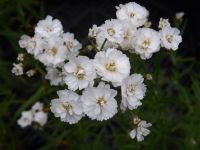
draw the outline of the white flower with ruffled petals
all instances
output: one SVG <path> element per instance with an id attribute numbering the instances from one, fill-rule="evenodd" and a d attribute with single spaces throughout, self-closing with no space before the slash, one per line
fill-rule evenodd
<path id="1" fill-rule="evenodd" d="M 93 120 L 95 119 L 99 121 L 107 120 L 113 117 L 117 112 L 117 102 L 115 98 L 113 98 L 117 95 L 117 91 L 110 89 L 109 85 L 106 85 L 102 82 L 101 82 L 98 87 L 90 87 L 84 90 L 81 100 L 83 104 L 84 113 L 90 118 Z"/>
<path id="2" fill-rule="evenodd" d="M 133 39 L 137 30 L 135 26 L 129 21 L 124 20 L 126 21 L 121 21 L 122 25 L 123 25 L 124 33 L 123 41 L 120 43 L 120 48 L 121 46 L 122 50 L 133 50 L 133 46 L 132 42 L 133 44 Z"/>
<path id="3" fill-rule="evenodd" d="M 161 28 L 170 27 L 171 26 L 169 22 L 169 19 L 160 18 L 159 23 L 159 24 L 158 28 L 163 29 Z"/>
<path id="4" fill-rule="evenodd" d="M 20 63 L 19 64 L 13 63 L 13 67 L 11 71 L 11 72 L 17 76 L 23 75 L 23 65 L 24 64 Z"/>
<path id="5" fill-rule="evenodd" d="M 137 127 L 131 131 L 130 130 L 129 135 L 132 139 L 136 138 L 138 142 L 140 142 L 144 140 L 144 136 L 148 136 L 146 135 L 150 134 L 150 130 L 148 128 L 152 126 L 152 124 L 150 123 L 145 122 L 147 121 L 141 120 L 138 118 L 136 122 L 133 123 L 136 125 L 137 125 Z"/>
<path id="6" fill-rule="evenodd" d="M 121 3 L 117 8 L 116 6 L 117 10 L 116 15 L 119 20 L 127 20 L 132 22 L 134 26 L 138 27 L 144 25 L 146 23 L 147 19 L 147 18 L 149 14 L 148 10 L 144 7 L 143 7 L 138 4 L 134 2 L 130 2 L 128 3 L 127 3 L 123 5 Z"/>
<path id="7" fill-rule="evenodd" d="M 102 36 L 102 38 L 103 36 L 105 40 L 106 39 L 110 42 L 118 43 L 122 42 L 124 36 L 124 32 L 123 27 L 120 21 L 116 19 L 112 19 L 110 20 L 106 20 L 104 24 L 99 27 L 100 28 L 100 32 Z"/>
<path id="8" fill-rule="evenodd" d="M 31 124 L 33 120 L 33 116 L 31 111 L 26 111 L 22 112 L 22 113 L 21 117 L 17 120 L 17 124 L 23 128 L 27 127 L 27 126 L 31 125 Z"/>
<path id="9" fill-rule="evenodd" d="M 68 54 L 66 47 L 64 45 L 62 38 L 58 37 L 52 37 L 47 40 L 48 42 L 48 43 L 47 47 L 46 47 L 44 52 L 36 57 L 38 59 L 45 65 L 47 66 L 51 66 L 55 67 L 59 65 L 64 62 L 67 58 L 67 54 Z"/>
<path id="10" fill-rule="evenodd" d="M 63 85 L 64 84 L 63 80 L 63 76 L 62 71 L 59 70 L 59 69 L 52 67 L 47 67 L 46 70 L 47 70 L 47 74 L 45 75 L 45 79 L 49 80 L 51 85 L 57 86 L 58 85 Z"/>
<path id="11" fill-rule="evenodd" d="M 92 62 L 88 57 L 84 56 L 79 56 L 77 57 L 72 57 L 68 60 L 70 61 L 64 65 L 63 70 L 64 74 L 66 74 L 66 77 L 64 77 L 64 81 L 68 86 L 69 89 L 74 91 L 78 89 L 81 90 L 88 87 L 89 85 L 93 85 L 93 81 L 96 77 L 96 73 Z"/>
<path id="12" fill-rule="evenodd" d="M 32 107 L 31 109 L 32 113 L 37 113 L 35 112 L 43 111 L 43 103 L 39 102 L 36 102 Z"/>
<path id="13" fill-rule="evenodd" d="M 165 29 L 164 27 L 161 31 L 160 29 L 161 41 L 161 46 L 166 48 L 167 49 L 177 50 L 179 45 L 182 41 L 182 36 L 181 38 L 180 32 L 177 28 L 167 27 Z"/>
<path id="14" fill-rule="evenodd" d="M 83 116 L 84 115 L 83 112 L 82 104 L 79 98 L 79 95 L 72 91 L 68 90 L 60 90 L 62 91 L 58 91 L 57 93 L 59 97 L 58 99 L 53 99 L 50 104 L 51 106 L 50 108 L 53 113 L 54 113 L 55 117 L 60 117 L 61 121 L 66 122 L 68 122 L 70 124 L 74 124 L 78 122 Z"/>
<path id="15" fill-rule="evenodd" d="M 37 24 L 37 26 L 35 28 L 35 34 L 36 34 L 42 37 L 48 38 L 56 36 L 60 36 L 63 32 L 63 28 L 61 22 L 57 19 L 53 19 L 51 15 L 50 17 L 49 14 L 44 20 L 40 20 Z"/>
<path id="16" fill-rule="evenodd" d="M 141 74 L 132 74 L 132 75 L 126 78 L 123 82 L 121 87 L 121 91 L 122 99 L 120 107 L 123 111 L 128 107 L 130 110 L 134 109 L 143 104 L 139 101 L 142 100 L 144 98 L 146 91 L 146 87 L 143 82 L 144 80 L 144 79 Z"/>
<path id="17" fill-rule="evenodd" d="M 68 60 L 73 54 L 73 56 L 77 56 L 79 53 L 79 51 L 82 47 L 81 43 L 79 43 L 79 41 L 74 38 L 74 34 L 72 33 L 66 32 L 68 33 L 64 33 L 62 36 L 64 43 L 64 44 L 66 47 L 68 51 Z"/>
<path id="18" fill-rule="evenodd" d="M 46 112 L 40 111 L 35 113 L 34 112 L 34 116 L 33 121 L 37 122 L 40 126 L 44 126 L 47 122 L 48 116 Z"/>
<path id="19" fill-rule="evenodd" d="M 134 39 L 133 46 L 135 49 L 135 53 L 140 55 L 141 59 L 149 59 L 152 55 L 154 53 L 159 51 L 160 49 L 160 34 L 156 31 L 152 29 L 148 28 L 142 28 L 138 29 L 138 30 Z"/>
<path id="20" fill-rule="evenodd" d="M 19 44 L 21 48 L 25 48 L 28 53 L 33 55 L 36 56 L 41 53 L 42 53 L 47 43 L 46 42 L 46 41 L 39 36 L 35 35 L 34 37 L 31 37 L 27 35 L 23 35 L 20 37 Z"/>
<path id="21" fill-rule="evenodd" d="M 115 49 L 110 48 L 105 51 L 98 52 L 95 57 L 94 60 L 94 65 L 97 71 L 97 74 L 101 76 L 104 81 L 112 82 L 114 86 L 118 86 L 121 85 L 122 81 L 129 75 L 130 71 L 130 65 L 129 58 L 124 54 L 120 51 L 116 49 Z"/>

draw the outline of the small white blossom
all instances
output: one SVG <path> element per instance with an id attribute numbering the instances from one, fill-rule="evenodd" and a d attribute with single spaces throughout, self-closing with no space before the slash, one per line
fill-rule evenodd
<path id="1" fill-rule="evenodd" d="M 138 29 L 138 30 L 134 39 L 133 45 L 135 49 L 135 53 L 140 55 L 141 59 L 149 59 L 152 55 L 154 53 L 160 50 L 160 34 L 156 31 L 152 29 L 148 28 L 142 28 Z"/>
<path id="2" fill-rule="evenodd" d="M 13 67 L 11 71 L 11 72 L 17 76 L 23 75 L 23 64 L 21 63 L 17 64 L 13 63 Z"/>
<path id="3" fill-rule="evenodd" d="M 17 59 L 17 60 L 22 62 L 24 60 L 24 56 L 26 56 L 22 53 L 19 53 Z"/>
<path id="4" fill-rule="evenodd" d="M 22 35 L 19 41 L 19 44 L 21 48 L 25 48 L 28 53 L 33 55 L 36 56 L 41 53 L 42 53 L 47 43 L 39 36 L 35 35 L 34 37 L 31 37 L 27 35 Z"/>
<path id="5" fill-rule="evenodd" d="M 100 31 L 99 32 L 99 27 L 96 26 L 98 25 L 93 25 L 92 28 L 89 29 L 89 31 L 88 36 L 91 37 L 96 38 L 98 34 Z"/>
<path id="6" fill-rule="evenodd" d="M 135 26 L 129 21 L 121 21 L 123 26 L 124 31 L 124 35 L 123 40 L 120 44 L 120 46 L 122 49 L 123 50 L 129 50 L 133 49 L 132 42 L 133 44 L 133 37 L 134 37 L 137 30 Z"/>
<path id="7" fill-rule="evenodd" d="M 68 51 L 68 60 L 73 54 L 73 56 L 77 56 L 79 54 L 79 50 L 83 47 L 82 46 L 74 37 L 74 34 L 67 32 L 68 33 L 64 33 L 62 36 L 64 43 L 64 44 L 66 47 Z"/>
<path id="8" fill-rule="evenodd" d="M 159 24 L 158 28 L 162 29 L 166 27 L 170 27 L 171 26 L 168 19 L 160 18 L 159 23 Z"/>
<path id="9" fill-rule="evenodd" d="M 117 112 L 117 102 L 114 97 L 117 95 L 117 91 L 110 89 L 109 85 L 105 85 L 105 84 L 101 82 L 98 87 L 88 87 L 83 93 L 81 100 L 83 104 L 84 113 L 90 118 L 93 120 L 95 119 L 99 121 L 101 121 L 109 119 L 113 117 Z"/>
<path id="10" fill-rule="evenodd" d="M 184 12 L 178 12 L 177 14 L 176 12 L 175 18 L 182 21 L 184 14 Z"/>
<path id="11" fill-rule="evenodd" d="M 83 110 L 81 102 L 78 95 L 74 92 L 69 90 L 60 90 L 62 91 L 58 91 L 57 93 L 59 97 L 60 98 L 51 100 L 51 106 L 50 108 L 53 113 L 54 113 L 55 117 L 60 117 L 61 121 L 66 122 L 68 122 L 70 124 L 74 124 L 78 122 L 83 116 Z"/>
<path id="12" fill-rule="evenodd" d="M 31 77 L 35 75 L 36 71 L 33 69 L 31 69 L 27 71 L 26 74 L 28 77 Z"/>
<path id="13" fill-rule="evenodd" d="M 70 61 L 64 65 L 63 69 L 66 76 L 64 79 L 65 83 L 67 84 L 69 89 L 74 91 L 78 89 L 81 90 L 88 87 L 89 85 L 93 85 L 93 81 L 96 77 L 96 73 L 92 62 L 88 57 L 84 56 L 79 56 L 77 57 L 72 57 L 68 60 Z"/>
<path id="14" fill-rule="evenodd" d="M 37 102 L 32 106 L 31 110 L 33 114 L 40 111 L 43 111 L 43 103 L 39 102 Z"/>
<path id="15" fill-rule="evenodd" d="M 124 54 L 116 49 L 112 49 L 110 48 L 105 51 L 101 51 L 97 53 L 94 59 L 94 65 L 97 71 L 97 74 L 101 76 L 103 81 L 108 81 L 112 82 L 114 86 L 118 86 L 121 85 L 122 82 L 124 78 L 125 78 L 129 75 L 130 71 L 130 65 L 129 58 Z"/>
<path id="16" fill-rule="evenodd" d="M 177 28 L 167 27 L 165 29 L 164 27 L 161 31 L 160 29 L 161 41 L 161 46 L 166 48 L 167 49 L 177 50 L 179 45 L 182 41 L 182 36 L 181 38 L 180 32 Z"/>
<path id="17" fill-rule="evenodd" d="M 23 128 L 27 127 L 27 126 L 31 125 L 31 124 L 33 120 L 32 112 L 30 111 L 24 111 L 24 113 L 23 111 L 21 116 L 17 121 L 18 125 L 22 127 Z"/>
<path id="18" fill-rule="evenodd" d="M 63 32 L 63 28 L 61 22 L 57 19 L 53 19 L 52 16 L 47 16 L 44 20 L 40 20 L 35 28 L 35 34 L 36 34 L 42 37 L 49 38 L 55 36 L 60 36 Z"/>
<path id="19" fill-rule="evenodd" d="M 148 10 L 144 7 L 143 7 L 138 4 L 134 2 L 131 2 L 127 3 L 123 5 L 122 4 L 117 7 L 116 6 L 117 10 L 116 15 L 119 20 L 128 20 L 132 22 L 134 26 L 138 27 L 144 25 L 147 20 L 147 18 L 149 14 Z"/>
<path id="20" fill-rule="evenodd" d="M 46 124 L 48 117 L 47 113 L 42 111 L 38 111 L 40 112 L 36 112 L 34 115 L 33 121 L 34 121 L 40 125 L 40 126 L 44 126 Z"/>
<path id="21" fill-rule="evenodd" d="M 123 27 L 120 21 L 119 21 L 115 19 L 110 19 L 112 20 L 106 20 L 104 24 L 99 27 L 101 31 L 100 31 L 102 35 L 102 38 L 103 36 L 105 40 L 106 39 L 111 42 L 118 43 L 122 42 L 124 36 L 124 32 Z"/>
<path id="22" fill-rule="evenodd" d="M 131 131 L 130 130 L 129 135 L 132 139 L 136 138 L 138 142 L 140 142 L 144 140 L 144 136 L 148 136 L 146 135 L 150 134 L 150 130 L 146 128 L 153 126 L 152 125 L 151 123 L 147 123 L 146 121 L 138 119 L 138 122 L 134 125 L 137 125 L 137 127 Z"/>
<path id="23" fill-rule="evenodd" d="M 51 66 L 55 67 L 62 63 L 67 59 L 67 55 L 68 53 L 67 49 L 64 45 L 64 43 L 62 39 L 63 38 L 53 36 L 49 38 L 48 39 L 48 43 L 47 47 L 46 47 L 44 52 L 36 57 L 38 59 L 45 65 L 47 66 Z"/>
<path id="24" fill-rule="evenodd" d="M 45 75 L 45 79 L 49 80 L 51 85 L 58 86 L 58 85 L 62 85 L 64 83 L 63 80 L 63 75 L 61 71 L 60 71 L 56 68 L 51 67 L 47 67 L 46 70 L 47 70 L 47 74 Z"/>
<path id="25" fill-rule="evenodd" d="M 122 99 L 121 104 L 120 106 L 122 110 L 124 110 L 128 107 L 130 110 L 134 109 L 143 104 L 139 101 L 142 100 L 144 98 L 146 91 L 146 87 L 143 82 L 144 80 L 144 79 L 141 74 L 132 74 L 132 75 L 126 78 L 123 82 L 121 87 L 121 91 Z"/>

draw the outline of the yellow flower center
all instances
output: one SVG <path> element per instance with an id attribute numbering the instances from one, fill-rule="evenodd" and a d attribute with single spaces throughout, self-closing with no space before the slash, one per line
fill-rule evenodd
<path id="1" fill-rule="evenodd" d="M 106 103 L 106 102 L 104 98 L 105 97 L 101 97 L 97 100 L 97 104 L 100 106 L 104 106 Z"/>
<path id="2" fill-rule="evenodd" d="M 77 66 L 76 73 L 75 71 L 75 76 L 80 80 L 84 79 L 85 73 L 84 69 L 80 66 Z"/>
<path id="3" fill-rule="evenodd" d="M 68 113 L 72 108 L 71 104 L 67 103 L 63 104 L 62 105 L 62 106 Z"/>
<path id="4" fill-rule="evenodd" d="M 135 85 L 131 84 L 130 83 L 127 87 L 127 91 L 132 93 L 132 91 L 133 93 L 136 89 Z"/>
<path id="5" fill-rule="evenodd" d="M 173 39 L 173 36 L 171 35 L 167 35 L 166 38 L 169 43 L 172 43 Z"/>
<path id="6" fill-rule="evenodd" d="M 150 45 L 150 40 L 147 39 L 143 41 L 141 45 L 142 50 L 143 49 L 147 49 Z"/>
<path id="7" fill-rule="evenodd" d="M 107 63 L 105 66 L 106 70 L 110 71 L 111 72 L 115 72 L 117 68 L 116 63 L 114 62 L 110 62 L 112 63 Z"/>
<path id="8" fill-rule="evenodd" d="M 113 36 L 115 34 L 115 30 L 111 28 L 107 29 L 108 34 L 111 36 Z"/>

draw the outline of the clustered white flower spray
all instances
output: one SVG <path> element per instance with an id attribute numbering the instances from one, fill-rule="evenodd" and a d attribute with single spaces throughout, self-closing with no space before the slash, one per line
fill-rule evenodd
<path id="1" fill-rule="evenodd" d="M 82 117 L 88 117 L 93 120 L 101 121 L 110 119 L 120 111 L 124 112 L 128 109 L 131 110 L 136 109 L 141 106 L 147 90 L 147 88 L 144 82 L 144 78 L 141 74 L 131 71 L 131 65 L 128 57 L 134 53 L 144 60 L 151 58 L 153 54 L 159 51 L 161 47 L 171 50 L 177 50 L 179 45 L 183 40 L 178 29 L 171 26 L 168 20 L 161 18 L 158 26 L 159 30 L 150 28 L 152 23 L 148 21 L 149 11 L 145 8 L 134 2 L 129 3 L 117 6 L 116 19 L 112 19 L 106 20 L 101 26 L 93 25 L 88 34 L 90 43 L 82 49 L 82 45 L 75 39 L 74 34 L 68 32 L 64 33 L 62 25 L 58 19 L 54 19 L 49 15 L 43 20 L 39 21 L 35 29 L 35 33 L 33 37 L 24 34 L 19 41 L 20 48 L 25 48 L 27 52 L 46 66 L 47 73 L 45 78 L 50 81 L 51 86 L 67 85 L 68 88 L 57 91 L 58 98 L 51 100 L 50 105 L 50 110 L 62 121 L 70 124 L 74 124 L 80 121 Z M 132 117 L 134 129 L 129 133 L 130 137 L 138 141 L 142 141 L 151 131 L 147 129 L 151 124 L 137 117 Z M 30 125 L 33 119 L 33 114 L 30 111 L 22 113 L 22 118 L 18 120 L 18 124 L 23 127 Z M 23 74 L 22 64 L 15 64 L 12 72 L 18 75 Z M 43 125 L 47 122 L 40 118 L 45 118 L 44 114 L 35 115 L 35 121 Z M 82 53 L 89 52 L 94 51 L 95 55 L 92 59 Z M 147 74 L 146 77 L 148 80 L 152 80 L 151 74 Z M 29 71 L 27 75 L 32 77 L 33 71 Z M 19 55 L 18 60 L 23 60 L 23 56 Z"/>

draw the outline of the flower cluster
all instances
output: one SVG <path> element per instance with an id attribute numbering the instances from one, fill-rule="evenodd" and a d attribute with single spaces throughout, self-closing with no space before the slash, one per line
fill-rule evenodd
<path id="1" fill-rule="evenodd" d="M 26 111 L 22 112 L 22 114 L 20 118 L 19 118 L 17 122 L 19 126 L 22 126 L 20 127 L 24 128 L 32 124 L 32 122 L 36 122 L 37 123 L 41 126 L 44 126 L 46 123 L 48 118 L 47 113 L 43 111 L 43 103 L 37 102 L 32 106 L 31 110 Z"/>
<path id="2" fill-rule="evenodd" d="M 43 20 L 39 21 L 35 28 L 35 32 L 33 37 L 24 34 L 19 41 L 20 48 L 25 48 L 27 52 L 46 66 L 47 73 L 45 78 L 50 81 L 51 86 L 58 86 L 67 85 L 67 89 L 57 91 L 58 98 L 51 100 L 50 109 L 61 121 L 71 124 L 77 123 L 81 118 L 86 116 L 93 120 L 103 121 L 111 118 L 119 112 L 118 105 L 122 111 L 137 109 L 141 105 L 146 93 L 147 89 L 142 75 L 137 73 L 132 72 L 129 56 L 126 51 L 131 55 L 135 54 L 139 55 L 141 59 L 148 59 L 152 57 L 153 53 L 158 52 L 162 46 L 167 49 L 177 50 L 182 38 L 178 29 L 171 26 L 167 19 L 161 18 L 158 26 L 159 31 L 150 28 L 151 24 L 148 20 L 149 13 L 147 9 L 134 2 L 132 2 L 116 7 L 116 19 L 106 20 L 101 26 L 93 25 L 88 34 L 90 43 L 83 50 L 81 44 L 74 38 L 74 34 L 68 32 L 64 33 L 62 25 L 58 19 L 54 19 L 49 15 Z M 131 139 L 137 137 L 137 141 L 141 141 L 151 132 L 146 128 L 151 126 L 151 124 L 139 119 L 133 125 L 138 127 L 130 132 Z M 18 123 L 22 126 L 26 126 L 32 123 L 32 116 L 30 112 L 23 112 L 22 117 Z M 95 51 L 95 56 L 91 58 L 80 53 L 86 50 L 86 52 Z M 152 81 L 152 76 L 147 74 L 147 79 Z"/>

